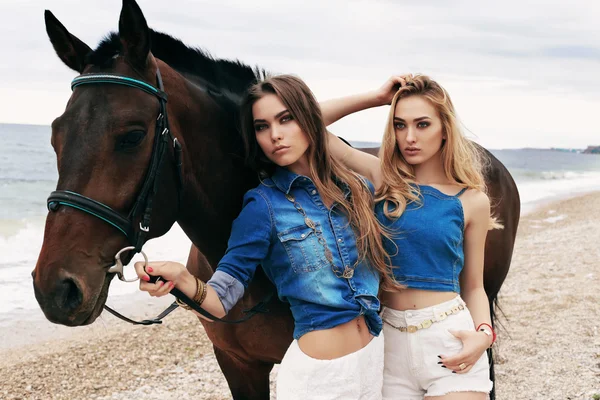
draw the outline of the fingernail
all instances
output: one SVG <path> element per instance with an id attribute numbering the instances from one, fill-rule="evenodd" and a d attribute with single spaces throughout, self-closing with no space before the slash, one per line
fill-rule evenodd
<path id="1" fill-rule="evenodd" d="M 437 364 L 442 364 L 442 361 L 438 361 L 440 362 L 437 362 Z"/>
<path id="2" fill-rule="evenodd" d="M 436 356 L 441 359 L 442 358 L 441 355 Z"/>
<path id="3" fill-rule="evenodd" d="M 149 272 L 153 272 L 153 271 L 152 267 L 149 267 L 149 266 L 145 269 Z"/>
<path id="4" fill-rule="evenodd" d="M 158 283 L 161 288 L 164 284 L 164 283 L 165 282 L 161 281 Z"/>
<path id="5" fill-rule="evenodd" d="M 148 281 L 151 279 L 147 276 L 142 276 L 142 278 L 144 281 Z"/>
<path id="6" fill-rule="evenodd" d="M 446 366 L 442 365 L 440 366 L 443 368 L 448 368 Z"/>
<path id="7" fill-rule="evenodd" d="M 174 287 L 174 283 L 173 282 L 169 282 L 169 285 L 172 289 Z"/>
<path id="8" fill-rule="evenodd" d="M 456 373 L 456 371 L 452 371 L 452 373 Z"/>

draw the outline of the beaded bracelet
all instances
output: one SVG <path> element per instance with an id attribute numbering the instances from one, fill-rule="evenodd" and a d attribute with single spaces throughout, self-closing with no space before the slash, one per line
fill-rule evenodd
<path id="1" fill-rule="evenodd" d="M 492 333 L 492 342 L 490 346 L 490 347 L 495 343 L 497 336 L 493 328 L 490 324 L 484 323 L 482 323 L 477 326 L 476 331 L 484 331 L 485 333 L 485 330 L 480 328 L 483 326 L 489 327 Z"/>

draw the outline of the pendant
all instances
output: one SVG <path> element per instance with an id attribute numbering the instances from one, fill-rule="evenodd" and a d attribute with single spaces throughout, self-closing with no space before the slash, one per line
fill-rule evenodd
<path id="1" fill-rule="evenodd" d="M 344 271 L 342 275 L 343 278 L 348 279 L 352 278 L 354 273 L 354 270 L 348 267 L 345 267 Z"/>
<path id="2" fill-rule="evenodd" d="M 312 229 L 315 229 L 316 227 L 315 223 L 310 218 L 306 217 L 305 217 L 304 221 L 307 226 Z"/>

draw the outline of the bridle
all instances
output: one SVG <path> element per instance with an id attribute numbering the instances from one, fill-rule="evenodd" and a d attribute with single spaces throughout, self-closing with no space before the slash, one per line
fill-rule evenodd
<path id="1" fill-rule="evenodd" d="M 78 76 L 71 82 L 71 89 L 88 84 L 116 84 L 136 88 L 155 96 L 159 102 L 159 113 L 156 122 L 153 148 L 149 165 L 143 185 L 131 210 L 126 217 L 104 204 L 76 192 L 65 190 L 59 190 L 52 192 L 47 200 L 47 205 L 50 212 L 57 212 L 61 205 L 74 208 L 96 217 L 113 226 L 125 235 L 130 245 L 120 250 L 115 256 L 115 264 L 108 269 L 108 273 L 115 273 L 120 280 L 127 282 L 135 281 L 139 278 L 129 280 L 124 275 L 121 254 L 128 251 L 142 254 L 147 265 L 148 259 L 141 249 L 147 240 L 151 225 L 151 217 L 154 197 L 158 190 L 159 176 L 167 148 L 173 143 L 173 164 L 177 172 L 178 212 L 181 206 L 183 186 L 182 159 L 182 147 L 178 139 L 174 137 L 170 129 L 166 107 L 167 99 L 159 69 L 156 70 L 157 87 L 133 78 L 115 74 L 105 74 L 91 73 Z M 243 311 L 247 314 L 244 318 L 234 321 L 219 319 L 203 309 L 176 288 L 170 292 L 199 313 L 212 320 L 228 323 L 239 323 L 251 318 L 254 314 L 267 312 L 265 305 L 272 297 L 272 293 L 250 309 Z M 161 319 L 179 306 L 174 302 L 169 307 L 155 318 L 141 321 L 135 321 L 124 316 L 105 305 L 104 308 L 112 314 L 123 320 L 134 324 L 149 325 L 162 323 Z M 151 281 L 156 281 L 159 277 L 151 276 Z"/>
<path id="2" fill-rule="evenodd" d="M 113 226 L 123 233 L 127 238 L 135 253 L 140 252 L 147 239 L 151 224 L 151 217 L 154 197 L 158 189 L 159 176 L 166 149 L 172 142 L 174 158 L 173 162 L 178 174 L 178 208 L 181 202 L 183 182 L 182 167 L 182 147 L 177 138 L 173 136 L 170 130 L 166 106 L 167 95 L 164 91 L 160 72 L 157 68 L 157 75 L 158 89 L 140 80 L 113 74 L 86 74 L 73 79 L 71 86 L 72 90 L 79 86 L 90 84 L 117 84 L 136 88 L 153 95 L 159 100 L 159 112 L 156 123 L 153 148 L 149 165 L 143 185 L 129 214 L 125 217 L 104 204 L 76 192 L 64 190 L 58 190 L 51 193 L 47 201 L 49 211 L 56 211 L 62 205 L 78 209 L 99 218 Z M 116 272 L 121 280 L 125 280 L 121 271 L 109 271 Z"/>

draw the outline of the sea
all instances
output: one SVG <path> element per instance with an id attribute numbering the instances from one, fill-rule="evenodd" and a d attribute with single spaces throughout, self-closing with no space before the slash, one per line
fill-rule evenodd
<path id="1" fill-rule="evenodd" d="M 0 124 L 0 323 L 16 318 L 29 317 L 43 317 L 33 293 L 31 272 L 35 266 L 42 242 L 46 215 L 46 197 L 56 188 L 57 178 L 56 158 L 50 143 L 51 128 L 46 126 Z M 542 203 L 587 192 L 600 190 L 600 155 L 595 155 L 535 149 L 490 150 L 508 169 L 517 183 L 522 203 L 522 213 L 529 212 Z M 144 250 L 152 260 L 169 259 L 185 263 L 191 243 L 176 224 L 167 234 L 148 243 Z M 115 279 L 111 285 L 109 299 L 120 298 L 137 291 L 137 283 L 122 283 Z M 377 143 L 363 142 L 352 142 L 358 146 L 377 146 Z"/>

